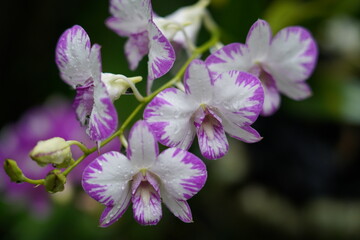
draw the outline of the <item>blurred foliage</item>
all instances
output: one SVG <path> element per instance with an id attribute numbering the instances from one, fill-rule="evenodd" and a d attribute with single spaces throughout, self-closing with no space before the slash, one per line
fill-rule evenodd
<path id="1" fill-rule="evenodd" d="M 164 217 L 156 227 L 141 227 L 133 220 L 131 207 L 118 222 L 106 229 L 97 227 L 99 217 L 103 208 L 78 189 L 73 197 L 66 204 L 54 199 L 54 212 L 46 218 L 35 218 L 25 209 L 20 209 L 5 201 L 0 201 L 1 239 L 41 240 L 47 239 L 198 239 L 360 239 L 360 104 L 360 40 L 360 4 L 359 0 L 258 0 L 254 1 L 234 0 L 213 0 L 210 7 L 213 17 L 221 28 L 221 39 L 223 43 L 244 42 L 249 28 L 259 18 L 267 20 L 275 33 L 288 25 L 300 25 L 309 29 L 318 41 L 319 53 L 318 65 L 309 81 L 314 96 L 304 101 L 298 102 L 283 97 L 280 111 L 271 117 L 259 119 L 253 126 L 265 137 L 260 143 L 246 144 L 231 140 L 230 152 L 225 158 L 215 161 L 206 161 L 209 177 L 204 189 L 189 202 L 193 212 L 194 223 L 186 224 L 177 219 L 163 206 Z M 2 108 L 1 126 L 16 121 L 27 108 L 44 102 L 49 95 L 56 93 L 72 98 L 75 94 L 60 80 L 54 61 L 54 53 L 57 40 L 63 31 L 75 24 L 83 26 L 90 36 L 92 42 L 102 45 L 103 71 L 125 74 L 146 76 L 146 58 L 135 72 L 129 71 L 122 47 L 127 39 L 121 38 L 105 27 L 104 22 L 108 15 L 108 1 L 86 0 L 36 1 L 7 1 L 2 4 L 3 13 L 0 17 L 3 36 L 0 43 L 3 60 L 1 75 L 4 92 L 1 96 Z M 197 2 L 195 0 L 177 1 L 153 0 L 153 8 L 160 15 L 169 14 L 179 7 Z M 116 104 L 121 122 L 136 106 L 133 96 L 123 96 Z M 204 42 L 208 35 L 203 31 L 198 42 Z M 200 157 L 195 141 L 191 150 Z M 143 93 L 145 81 L 139 85 Z M 334 21 L 339 27 L 334 27 Z"/>

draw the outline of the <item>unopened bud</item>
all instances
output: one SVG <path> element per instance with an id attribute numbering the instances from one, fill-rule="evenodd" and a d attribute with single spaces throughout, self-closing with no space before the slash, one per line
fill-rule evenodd
<path id="1" fill-rule="evenodd" d="M 25 177 L 22 172 L 22 171 L 18 166 L 16 162 L 16 161 L 10 159 L 6 159 L 4 163 L 4 169 L 7 174 L 10 178 L 12 182 L 16 182 L 19 183 L 24 181 L 24 177 Z"/>
<path id="2" fill-rule="evenodd" d="M 64 186 L 66 182 L 66 178 L 62 173 L 60 170 L 56 169 L 48 173 L 45 179 L 45 183 L 44 184 L 46 189 L 49 193 L 53 193 L 60 192 L 64 190 Z"/>
<path id="3" fill-rule="evenodd" d="M 32 151 L 30 153 L 30 157 L 35 161 L 41 166 L 44 166 L 48 164 L 52 164 L 59 168 L 63 168 L 69 166 L 72 160 L 72 157 L 70 145 L 62 138 L 58 137 L 56 137 L 43 141 L 39 141 Z"/>

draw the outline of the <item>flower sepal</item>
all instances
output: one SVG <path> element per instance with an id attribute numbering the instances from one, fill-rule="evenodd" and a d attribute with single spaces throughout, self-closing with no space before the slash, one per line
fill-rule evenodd
<path id="1" fill-rule="evenodd" d="M 45 180 L 44 184 L 47 192 L 52 193 L 60 192 L 64 190 L 65 187 L 64 186 L 66 182 L 66 178 L 64 174 L 59 169 L 55 169 L 55 170 L 50 171 L 46 177 Z"/>

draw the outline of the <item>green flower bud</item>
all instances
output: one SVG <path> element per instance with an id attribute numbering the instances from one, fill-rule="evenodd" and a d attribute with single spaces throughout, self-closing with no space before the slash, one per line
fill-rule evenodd
<path id="1" fill-rule="evenodd" d="M 24 177 L 25 177 L 22 172 L 22 171 L 18 166 L 16 162 L 16 161 L 10 159 L 6 159 L 4 163 L 4 169 L 7 174 L 10 178 L 12 182 L 16 182 L 19 183 L 24 181 Z"/>
<path id="2" fill-rule="evenodd" d="M 45 183 L 44 184 L 46 189 L 49 193 L 53 193 L 60 192 L 64 190 L 64 186 L 66 182 L 66 178 L 62 173 L 60 170 L 56 169 L 48 173 L 45 179 Z"/>
<path id="3" fill-rule="evenodd" d="M 41 166 L 44 166 L 48 164 L 54 164 L 58 168 L 64 168 L 70 165 L 72 160 L 72 155 L 70 146 L 63 138 L 55 137 L 44 141 L 39 141 L 32 151 L 30 153 L 30 157 L 35 161 Z"/>

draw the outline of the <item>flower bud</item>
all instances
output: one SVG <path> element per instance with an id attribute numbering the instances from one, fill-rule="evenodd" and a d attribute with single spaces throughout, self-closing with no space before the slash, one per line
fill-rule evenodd
<path id="1" fill-rule="evenodd" d="M 6 159 L 4 163 L 4 169 L 7 174 L 10 178 L 12 182 L 16 182 L 18 183 L 23 182 L 25 176 L 23 175 L 22 171 L 18 166 L 16 162 L 16 161 L 10 159 Z"/>
<path id="2" fill-rule="evenodd" d="M 141 77 L 137 77 L 127 78 L 126 76 L 119 74 L 106 73 L 102 73 L 101 75 L 101 79 L 102 81 L 105 85 L 110 97 L 112 101 L 119 99 L 121 95 L 126 93 L 126 91 L 130 86 L 128 82 L 129 81 L 135 84 L 141 81 L 142 79 Z M 127 79 L 128 81 L 125 80 Z"/>
<path id="3" fill-rule="evenodd" d="M 66 178 L 62 173 L 60 170 L 56 169 L 48 173 L 45 179 L 45 183 L 44 184 L 46 189 L 49 193 L 53 193 L 60 192 L 64 190 L 64 186 L 66 182 Z"/>
<path id="4" fill-rule="evenodd" d="M 63 168 L 69 166 L 72 160 L 72 155 L 70 146 L 63 138 L 55 137 L 44 141 L 39 141 L 32 151 L 30 153 L 30 157 L 35 161 L 41 166 L 44 166 L 48 164 L 54 164 L 58 168 Z"/>

